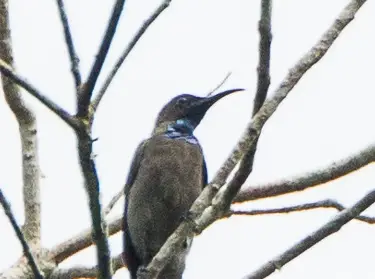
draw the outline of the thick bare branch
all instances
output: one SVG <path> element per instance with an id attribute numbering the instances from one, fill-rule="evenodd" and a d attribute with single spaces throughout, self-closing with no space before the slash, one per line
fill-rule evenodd
<path id="1" fill-rule="evenodd" d="M 3 194 L 2 190 L 0 188 L 0 202 L 18 238 L 22 246 L 25 255 L 36 279 L 43 279 L 43 277 L 35 261 L 30 248 L 15 218 L 13 213 L 12 213 L 10 205 Z"/>
<path id="2" fill-rule="evenodd" d="M 51 274 L 50 279 L 65 279 L 86 278 L 97 278 L 96 275 L 98 271 L 98 267 L 82 267 L 76 266 L 78 267 L 74 267 L 63 269 L 57 269 Z M 120 254 L 115 257 L 111 259 L 112 264 L 113 268 L 113 273 L 114 273 L 121 268 L 124 267 L 121 256 L 121 254 Z"/>
<path id="3" fill-rule="evenodd" d="M 41 204 L 40 197 L 40 171 L 38 155 L 38 147 L 36 133 L 36 120 L 33 111 L 26 105 L 21 97 L 18 86 L 14 83 L 12 79 L 7 77 L 2 70 L 2 86 L 6 101 L 15 116 L 19 126 L 20 136 L 22 148 L 22 162 L 23 184 L 23 196 L 25 221 L 23 229 L 27 241 L 34 246 L 39 247 L 41 235 L 40 234 L 41 221 L 40 216 L 40 208 Z M 0 61 L 0 65 L 7 63 L 13 66 L 13 59 L 11 33 L 9 26 L 8 0 L 0 0 L 0 58 L 6 62 Z"/>
<path id="4" fill-rule="evenodd" d="M 301 174 L 291 178 L 265 184 L 266 185 L 254 185 L 246 188 L 238 193 L 234 201 L 236 203 L 244 202 L 254 200 L 282 195 L 305 190 L 312 187 L 320 185 L 341 177 L 359 169 L 375 161 L 375 144 L 371 144 L 358 152 L 340 160 L 318 169 L 310 172 Z"/>
<path id="5" fill-rule="evenodd" d="M 71 33 L 69 24 L 65 9 L 64 2 L 63 0 L 56 0 L 58 6 L 60 18 L 61 20 L 64 32 L 65 40 L 68 49 L 70 60 L 71 66 L 71 70 L 74 78 L 76 89 L 78 94 L 79 87 L 81 84 L 81 75 L 79 69 L 79 59 L 74 46 L 73 39 Z"/>
<path id="6" fill-rule="evenodd" d="M 77 115 L 80 117 L 85 117 L 88 115 L 91 98 L 94 88 L 103 65 L 110 47 L 113 38 L 116 31 L 117 25 L 125 3 L 125 0 L 116 0 L 107 28 L 98 53 L 95 60 L 88 78 L 85 84 L 81 89 L 79 96 L 78 102 Z"/>
<path id="7" fill-rule="evenodd" d="M 93 241 L 91 235 L 91 228 L 88 228 L 83 231 L 77 235 L 66 241 L 65 241 L 51 249 L 50 254 L 51 259 L 53 259 L 56 263 L 60 263 L 74 254 L 92 245 Z M 122 230 L 122 216 L 118 216 L 108 221 L 107 220 L 108 226 L 108 235 L 112 235 Z"/>
<path id="8" fill-rule="evenodd" d="M 277 269 L 279 269 L 286 264 L 325 238 L 334 233 L 340 230 L 342 226 L 343 226 L 361 213 L 375 202 L 375 190 L 373 190 L 356 203 L 351 207 L 342 211 L 342 212 L 337 214 L 333 219 L 311 234 L 306 237 L 278 256 L 268 262 L 262 266 L 254 272 L 245 278 L 248 279 L 261 279 L 266 277 L 273 273 Z"/>
<path id="9" fill-rule="evenodd" d="M 272 38 L 271 27 L 272 0 L 261 0 L 261 17 L 258 24 L 258 28 L 260 36 L 259 49 L 259 63 L 257 69 L 258 76 L 257 85 L 257 90 L 254 101 L 253 110 L 253 116 L 257 113 L 265 101 L 270 83 L 270 62 L 271 42 Z"/>
<path id="10" fill-rule="evenodd" d="M 234 198 L 234 194 L 233 188 L 226 188 L 221 196 L 213 201 L 213 205 L 209 206 L 213 196 L 225 182 L 225 180 L 238 162 L 241 157 L 253 147 L 259 136 L 263 126 L 279 105 L 307 71 L 309 69 L 322 58 L 347 24 L 353 20 L 355 14 L 365 1 L 353 0 L 343 11 L 314 47 L 305 55 L 300 60 L 289 72 L 270 100 L 266 101 L 247 128 L 244 135 L 236 146 L 233 152 L 220 169 L 211 183 L 205 187 L 203 192 L 194 203 L 190 212 L 195 221 L 190 220 L 185 220 L 169 238 L 145 270 L 145 278 L 154 278 L 170 259 L 171 255 L 180 249 L 184 240 L 188 237 L 193 237 L 195 228 L 202 229 L 214 221 L 220 216 L 220 213 L 224 214 L 223 209 L 228 200 Z"/>
<path id="11" fill-rule="evenodd" d="M 170 4 L 172 0 L 164 0 L 160 5 L 142 25 L 136 33 L 124 51 L 107 77 L 102 87 L 99 91 L 98 94 L 92 103 L 92 108 L 93 106 L 94 112 L 98 107 L 100 102 L 113 79 L 119 69 L 136 44 L 149 27 L 156 19 Z"/>
<path id="12" fill-rule="evenodd" d="M 92 224 L 92 237 L 96 246 L 97 256 L 97 260 L 99 268 L 98 279 L 111 279 L 111 270 L 110 253 L 108 241 L 106 233 L 107 233 L 107 226 L 102 213 L 102 207 L 100 201 L 100 186 L 95 164 L 92 153 L 92 140 L 84 133 L 77 133 L 78 141 L 78 150 L 81 168 L 84 178 L 86 189 L 88 195 L 90 212 Z M 87 127 L 86 133 L 90 134 L 91 127 Z"/>
<path id="13" fill-rule="evenodd" d="M 227 218 L 233 215 L 251 216 L 258 215 L 278 214 L 282 214 L 302 211 L 316 209 L 332 208 L 342 212 L 346 208 L 341 204 L 334 200 L 327 199 L 321 201 L 286 207 L 267 209 L 243 210 L 229 210 L 222 218 Z M 375 218 L 367 216 L 360 215 L 354 218 L 354 219 L 370 224 L 375 224 Z"/>

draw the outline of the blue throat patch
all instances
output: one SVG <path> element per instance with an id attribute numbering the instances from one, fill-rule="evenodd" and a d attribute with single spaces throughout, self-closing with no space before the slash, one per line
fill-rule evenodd
<path id="1" fill-rule="evenodd" d="M 193 134 L 193 132 L 196 127 L 192 122 L 187 119 L 180 119 L 175 122 L 171 124 L 168 125 L 167 130 L 165 134 L 166 137 L 173 139 L 179 139 L 184 140 L 192 144 L 199 144 L 198 140 L 197 140 Z"/>

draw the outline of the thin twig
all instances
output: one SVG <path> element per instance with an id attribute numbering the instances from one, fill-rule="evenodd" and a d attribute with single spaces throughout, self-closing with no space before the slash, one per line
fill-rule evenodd
<path id="1" fill-rule="evenodd" d="M 3 194 L 2 190 L 0 188 L 0 202 L 4 210 L 4 211 L 8 218 L 18 238 L 21 243 L 24 253 L 27 259 L 35 277 L 35 278 L 42 279 L 44 278 L 41 274 L 32 254 L 31 255 L 31 250 L 15 218 L 13 213 L 12 213 L 10 205 L 6 198 Z"/>
<path id="2" fill-rule="evenodd" d="M 81 117 L 85 117 L 88 115 L 91 98 L 94 88 L 110 47 L 113 38 L 116 31 L 117 25 L 125 3 L 125 0 L 116 0 L 115 4 L 113 8 L 112 14 L 110 19 L 106 30 L 98 53 L 95 61 L 92 67 L 88 78 L 79 95 L 78 101 L 77 116 Z"/>
<path id="3" fill-rule="evenodd" d="M 374 190 L 367 194 L 350 208 L 346 209 L 339 213 L 330 221 L 288 249 L 284 252 L 268 262 L 252 273 L 243 279 L 261 279 L 266 277 L 292 260 L 330 235 L 338 231 L 347 223 L 353 219 L 375 202 L 375 190 Z"/>
<path id="4" fill-rule="evenodd" d="M 100 102 L 113 79 L 119 69 L 136 44 L 148 28 L 156 19 L 170 4 L 172 0 L 164 0 L 160 5 L 142 25 L 125 49 L 111 71 L 108 75 L 102 87 L 99 91 L 98 94 L 92 103 L 92 107 L 95 112 L 98 107 Z"/>
<path id="5" fill-rule="evenodd" d="M 205 187 L 202 193 L 194 203 L 190 211 L 191 218 L 182 222 L 176 230 L 167 240 L 159 251 L 146 268 L 144 273 L 153 278 L 162 270 L 173 254 L 180 250 L 183 242 L 188 237 L 193 237 L 195 228 L 202 228 L 216 220 L 216 217 L 221 210 L 221 205 L 226 203 L 225 198 L 231 195 L 231 190 L 227 191 L 222 198 L 215 199 L 214 204 L 210 206 L 213 197 L 224 183 L 230 173 L 244 154 L 253 147 L 253 145 L 258 138 L 262 128 L 266 122 L 276 110 L 279 105 L 307 71 L 323 57 L 344 28 L 352 19 L 364 1 L 353 0 L 351 4 L 343 10 L 343 11 L 314 47 L 305 55 L 298 62 L 290 71 L 275 93 L 272 98 L 266 101 L 247 128 L 244 135 L 236 146 L 232 153 L 220 169 L 211 183 Z"/>
<path id="6" fill-rule="evenodd" d="M 37 89 L 23 78 L 16 73 L 14 71 L 7 63 L 0 59 L 0 70 L 2 74 L 11 79 L 17 84 L 23 88 L 47 107 L 63 120 L 66 123 L 75 130 L 79 128 L 80 125 L 78 121 L 66 111 L 55 103 L 45 95 L 43 94 Z"/>
<path id="7" fill-rule="evenodd" d="M 108 215 L 115 205 L 124 194 L 124 188 L 123 188 L 114 196 L 113 197 L 108 204 L 104 209 L 104 215 Z"/>
<path id="8" fill-rule="evenodd" d="M 261 17 L 258 24 L 258 30 L 260 35 L 259 48 L 259 63 L 257 69 L 258 76 L 257 85 L 257 91 L 255 96 L 253 108 L 253 112 L 252 117 L 256 114 L 265 101 L 270 83 L 270 61 L 271 43 L 272 37 L 271 28 L 272 0 L 261 0 Z"/>
<path id="9" fill-rule="evenodd" d="M 72 73 L 74 78 L 76 90 L 78 95 L 78 91 L 80 84 L 81 86 L 81 75 L 79 69 L 79 59 L 74 46 L 73 39 L 71 33 L 69 24 L 65 9 L 64 2 L 63 0 L 56 0 L 58 6 L 60 17 L 64 32 L 66 45 L 67 46 L 70 58 L 71 68 Z"/>
<path id="10" fill-rule="evenodd" d="M 229 210 L 222 218 L 227 218 L 234 215 L 247 216 L 263 215 L 276 214 L 282 214 L 295 212 L 299 212 L 307 210 L 318 209 L 331 208 L 339 210 L 337 211 L 342 211 L 346 209 L 343 205 L 336 201 L 331 199 L 327 199 L 321 201 L 286 207 L 278 208 L 266 209 L 244 210 Z M 367 216 L 360 215 L 353 218 L 369 224 L 375 224 L 375 218 Z"/>
<path id="11" fill-rule="evenodd" d="M 224 79 L 213 89 L 209 91 L 209 93 L 205 96 L 208 97 L 210 96 L 223 85 L 231 75 L 232 73 L 233 72 L 228 72 Z"/>

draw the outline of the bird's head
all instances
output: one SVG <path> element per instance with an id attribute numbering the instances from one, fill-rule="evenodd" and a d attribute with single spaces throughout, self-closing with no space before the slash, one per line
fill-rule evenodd
<path id="1" fill-rule="evenodd" d="M 177 122 L 179 121 L 189 126 L 189 129 L 193 131 L 199 124 L 210 107 L 215 103 L 222 98 L 231 94 L 238 91 L 242 91 L 245 89 L 231 89 L 219 93 L 209 97 L 200 97 L 188 94 L 179 95 L 175 97 L 163 107 L 161 111 L 158 116 L 156 123 L 156 127 L 164 126 L 162 124 Z"/>

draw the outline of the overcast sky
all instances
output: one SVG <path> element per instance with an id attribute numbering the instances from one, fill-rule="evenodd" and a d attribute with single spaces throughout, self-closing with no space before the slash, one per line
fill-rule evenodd
<path id="1" fill-rule="evenodd" d="M 214 106 L 196 131 L 205 153 L 211 179 L 242 133 L 250 117 L 256 82 L 258 35 L 259 1 L 237 0 L 173 0 L 171 5 L 149 29 L 118 73 L 104 98 L 95 120 L 94 137 L 100 138 L 95 144 L 96 159 L 101 185 L 102 200 L 105 205 L 124 183 L 132 155 L 139 141 L 149 136 L 157 113 L 168 100 L 182 92 L 204 96 L 231 71 L 232 75 L 222 89 L 242 87 L 248 90 L 227 98 Z M 375 60 L 374 1 L 368 1 L 322 60 L 305 75 L 265 126 L 260 139 L 253 172 L 245 185 L 274 180 L 311 170 L 348 155 L 373 142 L 375 138 L 373 65 Z M 196 239 L 189 257 L 184 278 L 241 278 L 307 235 L 333 217 L 336 211 L 323 209 L 295 214 L 254 217 L 235 217 L 215 223 Z M 76 153 L 75 135 L 69 127 L 26 93 L 25 98 L 37 114 L 41 171 L 46 176 L 42 180 L 42 241 L 45 246 L 52 247 L 90 225 L 88 206 Z M 75 96 L 69 62 L 55 1 L 45 0 L 10 0 L 11 25 L 17 70 L 38 88 L 70 112 L 75 110 Z M 354 221 L 269 277 L 274 279 L 321 278 L 374 278 L 373 253 L 375 246 L 375 227 Z M 290 68 L 318 39 L 349 0 L 284 0 L 274 1 L 271 70 L 271 94 Z M 79 57 L 82 74 L 86 77 L 94 59 L 114 1 L 66 0 L 66 7 Z M 2 136 L 0 142 L 0 186 L 10 201 L 19 223 L 23 221 L 20 143 L 16 121 L 0 94 L 0 128 Z M 318 188 L 301 193 L 252 203 L 246 206 L 253 208 L 276 207 L 333 198 L 349 206 L 375 186 L 375 168 L 371 165 L 355 173 Z M 99 80 L 99 85 L 136 30 L 160 2 L 155 0 L 130 1 L 126 3 L 112 47 Z M 21 248 L 4 214 L 0 213 L 0 270 L 12 264 L 21 254 Z M 64 262 L 63 266 L 95 264 L 94 248 L 90 248 Z M 122 235 L 118 234 L 110 240 L 113 256 L 122 251 Z M 112 214 L 121 214 L 123 207 L 122 199 Z M 114 278 L 126 278 L 127 270 L 123 268 Z M 375 210 L 373 206 L 365 213 L 374 216 Z"/>

